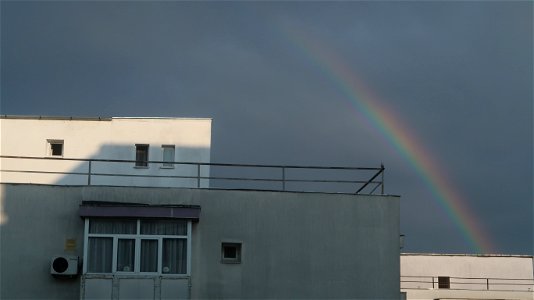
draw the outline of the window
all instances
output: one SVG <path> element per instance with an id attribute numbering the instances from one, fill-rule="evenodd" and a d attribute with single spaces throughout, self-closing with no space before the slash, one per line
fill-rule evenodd
<path id="1" fill-rule="evenodd" d="M 175 160 L 175 146 L 173 145 L 162 145 L 162 150 L 163 162 L 162 167 L 167 168 L 174 168 L 174 164 L 173 163 Z"/>
<path id="2" fill-rule="evenodd" d="M 84 273 L 111 273 L 144 274 L 148 273 L 161 274 L 189 274 L 189 254 L 191 234 L 191 222 L 186 220 L 166 219 L 122 219 L 92 218 L 86 220 L 86 232 L 85 267 Z"/>
<path id="3" fill-rule="evenodd" d="M 241 243 L 224 243 L 223 241 L 221 248 L 221 262 L 224 263 L 237 263 L 235 264 L 241 263 Z"/>
<path id="4" fill-rule="evenodd" d="M 50 139 L 48 140 L 47 141 L 48 145 L 48 149 L 47 151 L 49 156 L 55 156 L 62 157 L 63 155 L 63 151 L 64 141 L 62 140 L 54 140 Z"/>
<path id="5" fill-rule="evenodd" d="M 149 145 L 147 144 L 136 144 L 136 159 L 135 166 L 138 167 L 148 167 L 148 161 Z"/>
<path id="6" fill-rule="evenodd" d="M 440 276 L 438 278 L 438 288 L 441 289 L 449 289 L 450 287 L 450 277 Z"/>

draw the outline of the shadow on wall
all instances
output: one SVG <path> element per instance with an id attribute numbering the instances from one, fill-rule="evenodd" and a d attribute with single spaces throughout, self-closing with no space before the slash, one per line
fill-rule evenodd
<path id="1" fill-rule="evenodd" d="M 383 177 L 375 177 L 380 168 L 303 167 L 225 164 L 210 164 L 210 148 L 194 147 L 179 147 L 168 149 L 161 147 L 138 148 L 134 145 L 109 144 L 101 146 L 97 153 L 88 158 L 82 159 L 78 157 L 50 157 L 39 159 L 2 158 L 2 182 L 61 185 L 124 186 L 204 188 L 313 192 L 355 193 L 373 177 L 377 179 L 364 190 L 363 194 L 381 193 Z"/>
<path id="2" fill-rule="evenodd" d="M 83 256 L 83 233 L 84 223 L 77 213 L 81 200 L 80 187 L 66 188 L 62 186 L 2 184 L 1 189 L 2 209 L 4 213 L 0 227 L 0 299 L 34 299 L 38 297 L 50 299 L 79 299 L 79 277 L 71 278 L 54 278 L 51 274 L 51 259 L 56 256 Z"/>
<path id="3" fill-rule="evenodd" d="M 193 187 L 209 188 L 209 180 L 198 177 L 210 177 L 209 166 L 194 164 L 198 162 L 208 163 L 210 159 L 210 148 L 175 147 L 171 155 L 160 147 L 148 147 L 148 153 L 140 151 L 135 145 L 110 145 L 102 145 L 96 154 L 84 159 L 77 159 L 73 157 L 54 157 L 26 159 L 11 157 L 1 157 L 0 198 L 0 285 L 0 299 L 30 299 L 39 294 L 51 299 L 76 299 L 80 297 L 80 278 L 54 278 L 50 273 L 51 259 L 56 256 L 69 255 L 83 257 L 83 242 L 84 222 L 77 213 L 82 200 L 80 186 L 92 185 L 99 186 Z M 181 162 L 176 164 L 171 161 L 164 162 L 164 156 Z M 19 278 L 31 278 L 31 285 L 25 280 Z M 29 185 L 6 184 L 8 183 L 24 183 Z"/>
<path id="4" fill-rule="evenodd" d="M 2 182 L 11 183 L 23 183 L 61 185 L 91 185 L 124 186 L 171 187 L 209 187 L 209 181 L 201 178 L 209 177 L 209 167 L 198 163 L 209 163 L 210 157 L 209 148 L 193 147 L 178 147 L 165 150 L 159 147 L 138 148 L 134 145 L 109 144 L 101 146 L 97 153 L 88 158 L 70 157 L 48 157 L 44 159 L 38 159 L 2 158 Z"/>

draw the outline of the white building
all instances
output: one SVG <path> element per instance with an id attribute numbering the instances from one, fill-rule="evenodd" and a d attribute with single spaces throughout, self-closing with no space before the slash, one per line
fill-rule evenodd
<path id="1" fill-rule="evenodd" d="M 211 119 L 161 118 L 82 118 L 28 117 L 3 116 L 0 120 L 2 139 L 0 155 L 4 156 L 0 163 L 2 171 L 2 182 L 71 185 L 85 185 L 154 186 L 181 187 L 207 187 L 209 182 L 198 177 L 209 177 L 209 166 L 186 163 L 210 163 L 211 129 Z"/>
<path id="2" fill-rule="evenodd" d="M 529 300 L 534 299 L 534 288 L 533 257 L 528 255 L 476 255 L 405 253 L 401 255 L 401 289 L 406 299 L 419 299 L 423 300 L 444 299 L 490 299 Z"/>
<path id="3" fill-rule="evenodd" d="M 214 182 L 210 161 L 210 119 L 133 118 L 86 119 L 18 117 L 2 117 L 0 121 L 2 136 L 0 179 L 0 299 L 203 299 L 296 298 L 391 299 L 399 299 L 399 196 L 354 193 L 372 185 L 377 189 L 383 168 L 362 168 L 370 177 L 342 183 L 354 186 L 351 193 L 302 192 L 289 189 L 290 185 L 307 181 L 294 177 L 297 171 L 322 169 L 293 166 L 268 166 L 278 177 L 268 177 L 267 182 L 280 185 L 278 190 L 253 190 L 213 188 Z M 323 182 L 310 180 L 309 187 Z M 218 167 L 236 167 L 218 163 Z"/>

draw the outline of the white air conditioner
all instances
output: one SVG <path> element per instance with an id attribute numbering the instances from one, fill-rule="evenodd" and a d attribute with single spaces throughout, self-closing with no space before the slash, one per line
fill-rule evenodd
<path id="1" fill-rule="evenodd" d="M 79 257 L 75 256 L 61 255 L 63 256 L 56 256 L 51 259 L 51 264 L 50 271 L 52 275 L 61 276 L 74 276 L 78 274 L 78 265 Z"/>

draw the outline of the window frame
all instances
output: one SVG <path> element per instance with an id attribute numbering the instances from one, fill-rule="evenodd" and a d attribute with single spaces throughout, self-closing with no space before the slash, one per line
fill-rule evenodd
<path id="1" fill-rule="evenodd" d="M 221 263 L 226 264 L 241 264 L 242 260 L 242 242 L 222 242 L 221 245 Z M 226 253 L 225 249 L 227 248 L 234 248 L 235 250 L 235 257 L 230 257 L 225 255 Z"/>
<path id="2" fill-rule="evenodd" d="M 144 276 L 151 275 L 156 276 L 177 277 L 190 276 L 191 272 L 191 255 L 192 257 L 191 246 L 192 221 L 187 219 L 172 219 L 186 222 L 186 235 L 173 235 L 151 234 L 141 234 L 141 221 L 147 218 L 134 218 L 136 221 L 136 234 L 89 233 L 90 220 L 104 219 L 115 220 L 123 220 L 127 218 L 85 218 L 84 223 L 84 240 L 83 257 L 84 261 L 83 268 L 83 274 L 96 275 L 121 275 Z M 112 238 L 112 243 L 111 272 L 89 272 L 88 267 L 89 263 L 88 258 L 88 254 L 89 238 L 98 238 L 96 237 Z M 169 239 L 186 240 L 186 273 L 163 273 L 163 239 Z M 123 271 L 117 270 L 118 239 L 135 239 L 134 254 L 134 271 Z M 141 244 L 143 240 L 158 240 L 157 265 L 157 272 L 141 272 Z M 164 218 L 152 219 L 149 220 L 169 220 Z"/>
<path id="3" fill-rule="evenodd" d="M 166 144 L 161 146 L 162 152 L 162 164 L 160 168 L 165 169 L 174 169 L 175 167 L 176 155 L 175 148 L 176 150 L 175 145 Z M 172 149 L 172 161 L 166 161 L 165 158 L 165 149 Z"/>
<path id="4" fill-rule="evenodd" d="M 149 168 L 149 163 L 150 159 L 149 158 L 150 150 L 150 145 L 148 144 L 135 144 L 135 164 L 134 168 L 140 168 L 142 169 Z M 146 160 L 139 160 L 138 157 L 138 151 L 139 153 L 141 147 L 146 148 Z"/>
<path id="5" fill-rule="evenodd" d="M 60 139 L 47 139 L 47 156 L 54 157 L 64 157 L 64 140 Z M 61 154 L 59 155 L 54 155 L 53 152 L 53 145 L 61 145 Z"/>

